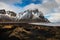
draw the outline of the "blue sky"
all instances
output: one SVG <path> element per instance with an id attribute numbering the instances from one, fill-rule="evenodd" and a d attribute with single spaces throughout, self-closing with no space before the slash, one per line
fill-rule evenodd
<path id="1" fill-rule="evenodd" d="M 13 11 L 17 13 L 18 13 L 24 10 L 31 9 L 35 9 L 36 8 L 44 14 L 44 16 L 52 22 L 60 22 L 60 0 L 0 0 L 0 9 L 5 9 L 6 11 L 11 10 L 9 11 Z"/>
<path id="2" fill-rule="evenodd" d="M 14 5 L 19 7 L 23 7 L 32 3 L 37 4 L 41 4 L 42 2 L 42 0 L 22 0 L 22 2 L 20 3 L 16 2 Z"/>

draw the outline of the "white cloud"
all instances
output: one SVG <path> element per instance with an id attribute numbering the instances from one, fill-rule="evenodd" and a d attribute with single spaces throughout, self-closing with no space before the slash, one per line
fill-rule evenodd
<path id="1" fill-rule="evenodd" d="M 54 9 L 53 11 L 57 13 L 60 13 L 60 5 L 59 7 Z"/>
<path id="2" fill-rule="evenodd" d="M 42 11 L 46 17 L 46 15 L 50 17 L 47 17 L 51 22 L 60 22 L 59 20 L 60 20 L 60 13 L 58 13 L 59 12 L 60 8 L 57 2 L 56 1 L 45 0 L 45 2 L 43 2 L 42 4 L 33 4 L 33 3 L 24 7 L 25 10 L 30 9 L 31 10 L 32 9 L 33 10 L 33 9 L 36 9 L 36 8 L 39 9 L 39 11 Z M 53 11 L 55 11 L 56 13 L 53 13 L 52 10 L 53 9 Z M 47 13 L 49 13 L 47 14 Z M 48 15 L 49 14 L 49 15 Z"/>
<path id="3" fill-rule="evenodd" d="M 19 8 L 15 6 L 9 4 L 13 4 L 17 2 L 20 3 L 22 3 L 22 0 L 0 0 L 0 9 L 5 9 L 6 11 L 10 10 L 15 12 L 18 13 L 22 10 L 20 9 L 24 10 L 23 9 L 25 10 L 30 9 L 31 10 L 32 9 L 36 9 L 36 8 L 40 10 L 38 11 L 42 11 L 44 14 L 45 15 L 50 16 L 48 19 L 52 22 L 60 22 L 59 19 L 60 21 L 60 7 L 59 3 L 60 5 L 60 0 L 51 0 L 53 1 L 49 0 L 43 0 L 43 3 L 41 4 L 35 4 L 31 3 L 31 4 L 26 6 L 22 9 L 23 8 Z M 56 13 L 51 13 L 51 12 L 53 8 Z M 35 1 L 36 0 L 34 0 L 34 1 Z M 48 13 L 48 14 L 47 15 L 47 13 Z"/>
<path id="4" fill-rule="evenodd" d="M 55 8 L 58 8 L 58 4 L 54 1 L 50 2 L 52 1 L 44 0 L 47 1 L 42 3 L 43 4 L 36 4 L 32 3 L 24 7 L 25 10 L 30 9 L 38 9 L 44 13 L 45 14 L 46 14 L 50 11 Z"/>
<path id="5" fill-rule="evenodd" d="M 60 13 L 50 13 L 52 14 L 47 14 L 48 17 L 49 15 L 48 19 L 52 22 L 60 22 Z"/>
<path id="6" fill-rule="evenodd" d="M 24 7 L 24 10 L 29 10 L 27 9 L 31 10 L 38 9 L 38 10 L 43 12 L 44 14 L 48 11 L 47 8 L 42 7 L 40 4 L 36 4 L 32 3 L 31 4 Z"/>
<path id="7" fill-rule="evenodd" d="M 11 10 L 9 11 L 13 11 L 17 13 L 20 12 L 21 8 L 16 7 L 12 5 L 7 4 L 2 2 L 0 2 L 0 9 L 5 9 L 6 11 Z"/>
<path id="8" fill-rule="evenodd" d="M 60 0 L 54 0 L 59 4 L 60 4 Z"/>
<path id="9" fill-rule="evenodd" d="M 17 2 L 20 3 L 23 1 L 21 0 L 0 0 L 0 2 L 8 3 L 9 4 L 13 4 Z"/>
<path id="10" fill-rule="evenodd" d="M 45 8 L 46 8 L 50 10 L 51 9 L 59 7 L 58 6 L 58 4 L 54 1 L 48 1 L 44 3 L 41 5 Z"/>

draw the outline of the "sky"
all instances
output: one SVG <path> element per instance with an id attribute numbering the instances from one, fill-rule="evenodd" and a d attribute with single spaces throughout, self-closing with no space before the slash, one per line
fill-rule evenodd
<path id="1" fill-rule="evenodd" d="M 10 11 L 8 10 L 13 11 L 17 13 L 18 13 L 25 10 L 30 9 L 35 9 L 36 8 L 43 13 L 46 18 L 52 22 L 60 22 L 60 0 L 0 0 L 0 9 L 5 9 L 6 11 Z"/>

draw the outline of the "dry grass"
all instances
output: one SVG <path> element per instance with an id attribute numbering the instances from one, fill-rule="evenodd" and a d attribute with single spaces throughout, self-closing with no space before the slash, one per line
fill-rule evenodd
<path id="1" fill-rule="evenodd" d="M 0 35 L 1 35 L 0 37 L 5 35 L 5 37 L 4 37 L 5 38 L 4 40 L 6 39 L 6 40 L 12 40 L 12 39 L 16 39 L 16 40 L 19 39 L 19 40 L 60 40 L 60 27 L 52 27 L 52 26 L 37 26 L 37 25 L 18 25 L 18 26 L 15 26 L 15 25 L 4 25 L 4 26 L 2 25 L 1 26 L 3 26 L 3 27 L 2 27 L 3 29 L 0 30 L 0 31 L 2 30 L 3 32 L 0 32 Z M 7 29 L 6 31 L 5 29 Z M 7 34 L 8 36 L 6 36 Z M 5 38 L 5 37 L 7 37 L 7 38 Z M 5 34 L 3 35 L 3 34 Z M 5 30 L 5 31 L 4 30 Z M 1 39 L 1 38 L 0 39 Z"/>

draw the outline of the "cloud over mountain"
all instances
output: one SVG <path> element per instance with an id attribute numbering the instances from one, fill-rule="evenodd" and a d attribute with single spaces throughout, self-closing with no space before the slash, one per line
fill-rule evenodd
<path id="1" fill-rule="evenodd" d="M 25 10 L 30 9 L 30 10 L 33 9 L 31 10 L 38 8 L 36 9 L 40 9 L 38 10 L 43 12 L 45 16 L 49 16 L 48 15 L 50 16 L 45 18 L 49 18 L 47 19 L 51 20 L 51 22 L 55 22 L 55 20 L 53 18 L 57 19 L 56 20 L 56 22 L 60 22 L 60 21 L 57 20 L 60 20 L 60 18 L 58 18 L 59 16 L 57 15 L 60 15 L 60 0 L 43 0 L 42 3 L 38 3 L 38 1 L 34 0 L 31 1 L 36 1 L 37 3 L 36 5 L 34 2 L 30 3 L 25 6 L 21 8 L 20 6 L 18 7 L 15 5 L 13 4 L 17 3 L 23 3 L 23 1 L 21 0 L 0 0 L 0 9 L 5 9 L 6 11 L 9 10 L 13 11 L 17 13 L 18 13 Z M 26 0 L 26 1 L 27 1 L 28 0 Z M 25 4 L 25 1 L 24 2 Z M 22 5 L 23 5 L 24 4 L 22 4 Z"/>
<path id="2" fill-rule="evenodd" d="M 52 22 L 56 22 L 54 21 L 59 22 L 58 20 L 60 20 L 60 19 L 58 15 L 60 15 L 59 13 L 58 13 L 60 9 L 59 10 L 59 6 L 57 2 L 58 1 L 55 1 L 45 0 L 45 2 L 41 4 L 37 4 L 31 3 L 31 4 L 24 7 L 25 10 L 29 9 L 30 10 L 38 9 L 38 10 L 43 12 L 45 16 L 49 16 L 50 17 L 46 17 Z M 49 1 L 50 1 L 50 2 L 49 3 Z M 53 11 L 54 11 L 54 12 L 53 13 Z M 57 13 L 54 13 L 55 12 Z M 53 20 L 54 19 L 56 20 Z"/>
<path id="3" fill-rule="evenodd" d="M 19 13 L 21 9 L 12 5 L 7 4 L 3 2 L 0 2 L 0 9 L 5 9 L 6 11 L 11 10 L 9 11 L 13 11 L 17 13 L 18 11 Z"/>

